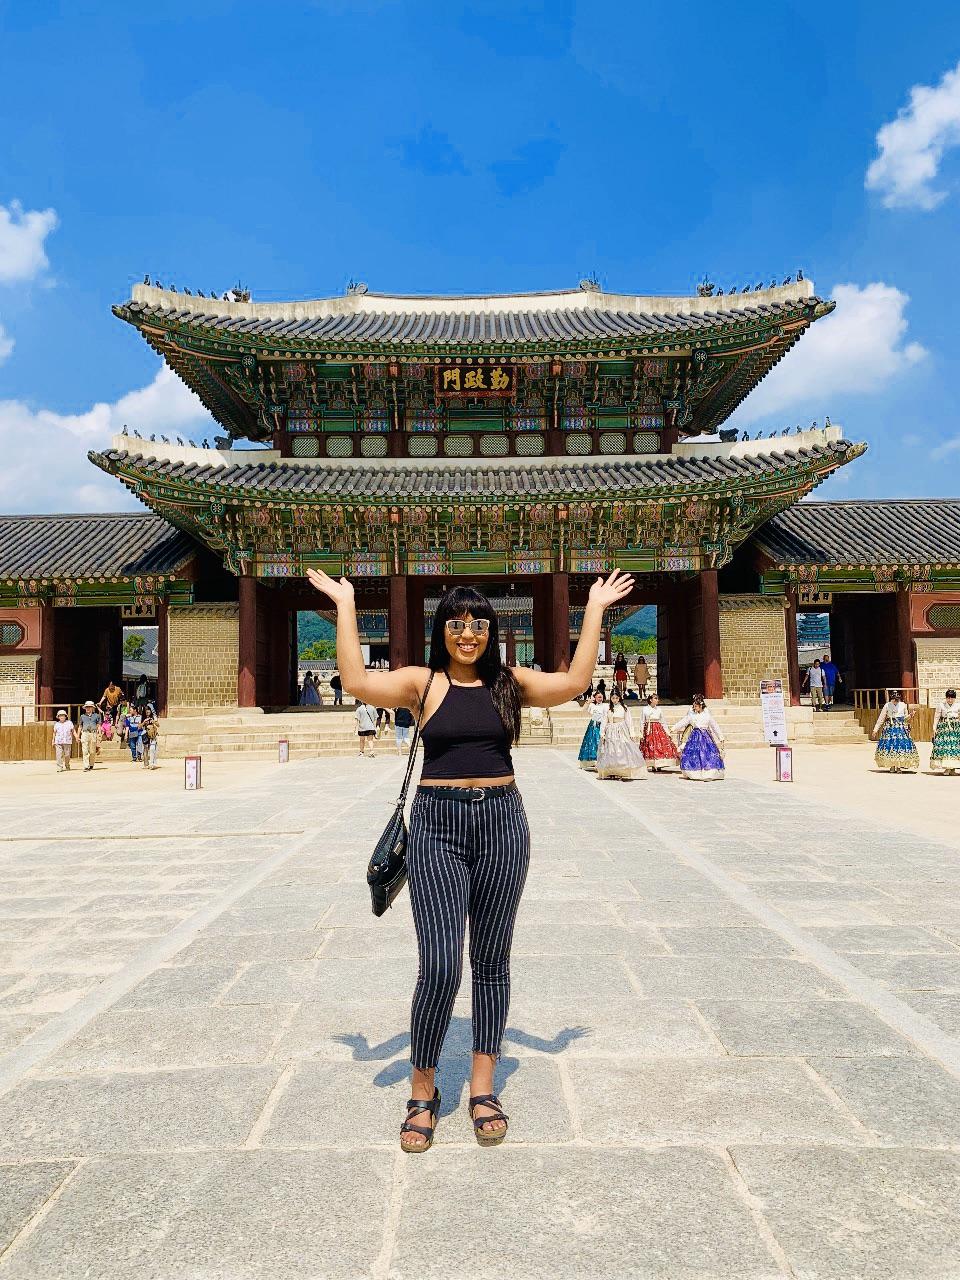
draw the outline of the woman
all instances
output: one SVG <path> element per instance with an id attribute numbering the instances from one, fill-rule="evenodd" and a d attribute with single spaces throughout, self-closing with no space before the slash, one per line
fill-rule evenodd
<path id="1" fill-rule="evenodd" d="M 377 720 L 375 708 L 369 704 L 358 699 L 355 711 L 355 716 L 357 723 L 357 731 L 360 742 L 360 755 L 375 758 L 373 747 L 377 728 Z"/>
<path id="2" fill-rule="evenodd" d="M 300 705 L 305 706 L 312 706 L 319 705 L 321 701 L 318 686 L 312 671 L 308 670 L 304 676 L 302 690 L 300 700 Z"/>
<path id="3" fill-rule="evenodd" d="M 646 696 L 646 686 L 649 680 L 649 668 L 645 658 L 642 654 L 638 656 L 633 668 L 633 678 L 637 688 L 639 696 L 642 698 Z"/>
<path id="4" fill-rule="evenodd" d="M 607 709 L 602 695 L 597 691 L 592 697 L 590 704 L 590 719 L 582 739 L 578 757 L 579 764 L 582 769 L 595 770 L 602 727 L 607 715 Z"/>
<path id="5" fill-rule="evenodd" d="M 622 700 L 628 681 L 628 670 L 626 658 L 622 651 L 617 653 L 615 659 L 613 677 L 614 685 Z"/>
<path id="6" fill-rule="evenodd" d="M 137 763 L 141 758 L 142 717 L 138 707 L 132 705 L 124 718 L 126 734 L 126 740 L 130 749 L 132 762 Z"/>
<path id="7" fill-rule="evenodd" d="M 930 766 L 936 772 L 941 772 L 952 775 L 960 769 L 960 705 L 957 701 L 956 689 L 950 688 L 945 691 L 944 699 L 935 710 Z"/>
<path id="8" fill-rule="evenodd" d="M 145 768 L 156 769 L 159 743 L 159 722 L 152 704 L 148 704 L 143 713 L 142 720 L 142 760 Z"/>
<path id="9" fill-rule="evenodd" d="M 413 999 L 411 1025 L 411 1094 L 401 1132 L 401 1149 L 418 1154 L 432 1146 L 440 1102 L 434 1074 L 459 986 L 464 932 L 469 915 L 473 1002 L 473 1051 L 469 1111 L 478 1143 L 495 1146 L 506 1137 L 507 1120 L 494 1089 L 494 1074 L 509 1005 L 509 962 L 513 928 L 529 862 L 529 829 L 513 773 L 510 746 L 518 740 L 522 706 L 550 707 L 570 700 L 587 685 L 596 659 L 604 611 L 630 593 L 634 580 L 616 571 L 591 586 L 578 647 L 567 671 L 552 673 L 501 664 L 498 619 L 488 599 L 475 589 L 454 586 L 441 597 L 435 613 L 428 666 L 408 666 L 385 672 L 365 672 L 358 634 L 353 585 L 310 568 L 309 581 L 333 601 L 337 609 L 337 657 L 344 688 L 359 699 L 390 707 L 406 706 L 420 717 L 425 754 L 421 779 L 412 807 L 407 858 L 408 882 L 418 943 L 419 973 Z"/>
<path id="10" fill-rule="evenodd" d="M 602 726 L 596 765 L 597 777 L 603 779 L 632 780 L 645 777 L 647 772 L 643 755 L 633 739 L 633 727 L 631 713 L 624 705 L 620 694 L 615 690 L 611 693 L 606 716 Z"/>
<path id="11" fill-rule="evenodd" d="M 664 714 L 656 694 L 651 694 L 647 698 L 642 714 L 642 728 L 641 749 L 648 767 L 654 770 L 670 768 L 680 763 L 679 752 L 664 726 Z"/>
<path id="12" fill-rule="evenodd" d="M 683 777 L 693 780 L 723 780 L 725 772 L 722 750 L 725 740 L 718 724 L 706 707 L 704 698 L 699 694 L 693 696 L 691 711 L 672 728 L 673 736 L 680 735 L 689 730 L 680 753 L 681 772 Z"/>
<path id="13" fill-rule="evenodd" d="M 875 763 L 878 768 L 895 773 L 919 770 L 919 756 L 911 735 L 909 726 L 911 717 L 909 707 L 898 690 L 893 690 L 880 712 L 870 737 L 877 738 Z"/>

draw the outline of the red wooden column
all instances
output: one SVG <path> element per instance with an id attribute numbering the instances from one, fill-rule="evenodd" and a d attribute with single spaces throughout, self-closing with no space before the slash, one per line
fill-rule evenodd
<path id="1" fill-rule="evenodd" d="M 508 627 L 505 637 L 505 662 L 507 666 L 512 667 L 517 666 L 516 643 L 516 637 L 511 621 L 508 625 Z"/>
<path id="2" fill-rule="evenodd" d="M 702 615 L 703 647 L 703 692 L 706 699 L 719 699 L 723 697 L 723 687 L 721 663 L 718 583 L 717 569 L 709 569 L 700 571 L 700 600 Z"/>
<path id="3" fill-rule="evenodd" d="M 552 581 L 550 574 L 539 574 L 531 579 L 533 603 L 533 616 L 532 620 L 534 659 L 545 670 L 551 670 L 550 662 L 551 658 Z"/>
<path id="4" fill-rule="evenodd" d="M 407 577 L 405 574 L 395 574 L 390 577 L 389 584 L 388 633 L 390 669 L 396 669 L 410 663 L 409 636 L 409 621 Z"/>
<path id="5" fill-rule="evenodd" d="M 611 665 L 613 660 L 612 651 L 612 627 L 606 626 L 603 632 L 603 661 L 604 665 Z"/>
<path id="6" fill-rule="evenodd" d="M 168 603 L 162 599 L 157 606 L 157 625 L 158 631 L 157 654 L 157 713 L 161 716 L 165 715 L 167 710 L 168 690 L 168 644 L 169 640 L 168 625 Z"/>
<path id="7" fill-rule="evenodd" d="M 257 657 L 257 600 L 258 586 L 256 578 L 248 574 L 242 574 L 239 579 L 239 626 L 237 698 L 239 707 L 253 707 L 257 705 L 256 661 Z"/>
<path id="8" fill-rule="evenodd" d="M 550 664 L 547 670 L 564 671 L 569 670 L 570 640 L 570 623 L 569 578 L 567 572 L 555 572 L 551 574 L 550 631 Z"/>
<path id="9" fill-rule="evenodd" d="M 785 635 L 787 654 L 787 666 L 789 697 L 789 705 L 798 707 L 801 703 L 801 680 L 798 649 L 797 618 L 797 589 L 795 585 L 789 585 L 786 590 L 785 627 Z"/>
<path id="10" fill-rule="evenodd" d="M 916 681 L 913 657 L 913 641 L 910 614 L 910 594 L 908 589 L 899 586 L 896 593 L 896 625 L 898 660 L 898 681 L 903 690 L 916 688 Z"/>
<path id="11" fill-rule="evenodd" d="M 41 707 L 48 708 L 52 706 L 55 696 L 55 640 L 56 618 L 55 606 L 51 603 L 44 603 L 40 606 L 41 620 L 38 702 Z M 53 719 L 56 708 L 40 712 L 40 718 Z"/>
<path id="12" fill-rule="evenodd" d="M 426 639 L 425 632 L 425 616 L 426 580 L 410 575 L 406 577 L 407 637 L 407 661 L 412 665 L 424 665 L 424 660 Z M 392 663 L 392 644 L 391 646 L 391 667 Z"/>

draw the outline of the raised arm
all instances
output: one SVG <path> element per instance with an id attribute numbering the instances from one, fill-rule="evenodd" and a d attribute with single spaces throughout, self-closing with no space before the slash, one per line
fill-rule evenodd
<path id="1" fill-rule="evenodd" d="M 335 580 L 321 570 L 308 569 L 307 576 L 313 586 L 332 600 L 337 609 L 337 664 L 344 692 L 376 707 L 394 708 L 404 706 L 418 714 L 420 700 L 429 675 L 429 668 L 409 666 L 390 671 L 368 671 L 365 667 L 359 638 L 353 585 L 345 577 Z"/>
<path id="2" fill-rule="evenodd" d="M 573 658 L 567 671 L 550 673 L 520 667 L 513 669 L 522 690 L 526 706 L 551 707 L 569 701 L 584 690 L 591 682 L 596 663 L 601 633 L 603 615 L 606 609 L 629 594 L 635 584 L 632 577 L 615 569 L 605 581 L 598 577 L 591 588 L 585 610 L 582 629 Z"/>
<path id="3" fill-rule="evenodd" d="M 888 714 L 888 705 L 886 702 L 881 710 L 877 720 L 871 733 L 871 737 L 873 737 L 878 733 Z"/>

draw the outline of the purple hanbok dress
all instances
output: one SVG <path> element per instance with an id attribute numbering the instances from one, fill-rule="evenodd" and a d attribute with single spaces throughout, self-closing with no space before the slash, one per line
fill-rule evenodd
<path id="1" fill-rule="evenodd" d="M 718 724 L 709 711 L 695 712 L 691 711 L 674 726 L 674 732 L 689 730 L 681 748 L 680 759 L 682 777 L 694 780 L 720 780 L 726 775 L 721 750 L 724 740 Z"/>

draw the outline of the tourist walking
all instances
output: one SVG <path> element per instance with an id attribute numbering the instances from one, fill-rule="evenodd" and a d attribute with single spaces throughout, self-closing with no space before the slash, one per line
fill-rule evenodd
<path id="1" fill-rule="evenodd" d="M 821 663 L 824 679 L 824 698 L 825 704 L 828 709 L 833 705 L 836 688 L 842 681 L 839 667 L 832 661 L 829 653 L 825 653 Z"/>
<path id="2" fill-rule="evenodd" d="M 529 864 L 529 828 L 513 770 L 511 747 L 519 737 L 522 706 L 551 707 L 570 700 L 587 685 L 596 658 L 604 611 L 630 593 L 634 580 L 616 571 L 591 585 L 580 638 L 568 670 L 550 673 L 502 664 L 497 616 L 487 597 L 470 587 L 453 587 L 443 594 L 435 610 L 428 666 L 410 666 L 375 674 L 364 671 L 352 584 L 310 568 L 309 581 L 336 603 L 338 660 L 345 688 L 359 699 L 393 707 L 406 706 L 421 718 L 425 762 L 412 808 L 406 866 L 420 959 L 411 1017 L 411 1094 L 401 1132 L 401 1148 L 419 1154 L 432 1146 L 440 1105 L 434 1074 L 460 982 L 465 927 L 469 917 L 472 979 L 473 1051 L 469 1105 L 475 1135 L 481 1146 L 495 1145 L 504 1139 L 508 1121 L 495 1090 L 494 1076 L 509 1005 L 511 947 L 514 923 Z"/>
<path id="3" fill-rule="evenodd" d="M 130 707 L 124 718 L 124 722 L 126 734 L 126 741 L 131 753 L 131 758 L 134 763 L 140 762 L 142 747 L 142 731 L 143 725 L 141 713 L 135 705 Z"/>
<path id="4" fill-rule="evenodd" d="M 594 692 L 590 702 L 590 718 L 583 736 L 578 755 L 579 764 L 582 769 L 595 770 L 602 728 L 607 716 L 607 708 L 602 693 Z"/>
<path id="5" fill-rule="evenodd" d="M 104 690 L 98 704 L 99 709 L 116 717 L 118 707 L 124 698 L 123 690 L 111 679 Z"/>
<path id="6" fill-rule="evenodd" d="M 919 770 L 919 754 L 910 732 L 910 721 L 913 715 L 899 690 L 892 690 L 880 713 L 870 736 L 878 739 L 875 754 L 875 763 L 878 768 L 896 773 Z"/>
<path id="7" fill-rule="evenodd" d="M 936 707 L 934 718 L 930 766 L 935 772 L 953 775 L 960 770 L 960 707 L 955 689 L 947 688 L 943 701 Z"/>
<path id="8" fill-rule="evenodd" d="M 92 771 L 98 748 L 98 735 L 102 721 L 102 717 L 92 699 L 87 699 L 79 718 L 79 730 L 83 767 L 83 771 Z"/>
<path id="9" fill-rule="evenodd" d="M 614 685 L 622 700 L 625 692 L 628 680 L 628 670 L 626 658 L 623 652 L 618 652 L 615 658 L 614 666 L 613 679 Z"/>
<path id="10" fill-rule="evenodd" d="M 642 714 L 641 750 L 649 769 L 660 770 L 676 767 L 681 762 L 677 748 L 665 727 L 664 714 L 656 694 L 651 694 L 647 698 Z"/>
<path id="11" fill-rule="evenodd" d="M 335 670 L 330 680 L 330 687 L 333 693 L 334 701 L 334 706 L 342 706 L 343 700 L 343 691 L 341 678 L 338 671 Z"/>
<path id="12" fill-rule="evenodd" d="M 305 706 L 314 706 L 319 705 L 321 701 L 318 686 L 312 671 L 308 670 L 304 675 L 300 699 L 300 705 Z"/>
<path id="13" fill-rule="evenodd" d="M 647 772 L 643 754 L 634 740 L 633 722 L 630 711 L 625 707 L 621 695 L 615 690 L 611 692 L 606 715 L 602 725 L 596 764 L 597 777 L 603 779 L 615 779 L 627 781 L 645 777 Z"/>
<path id="14" fill-rule="evenodd" d="M 159 743 L 159 721 L 152 706 L 148 705 L 142 714 L 142 726 L 141 739 L 142 761 L 145 768 L 156 769 Z"/>
<path id="15" fill-rule="evenodd" d="M 811 704 L 814 712 L 825 710 L 825 700 L 824 696 L 825 686 L 825 679 L 823 670 L 819 659 L 816 659 L 804 674 L 802 685 L 806 684 L 809 689 L 811 698 Z"/>
<path id="16" fill-rule="evenodd" d="M 722 780 L 726 774 L 722 751 L 725 740 L 718 724 L 707 708 L 704 698 L 700 695 L 694 695 L 690 712 L 673 726 L 672 732 L 680 744 L 680 761 L 682 777 L 693 780 Z"/>
<path id="17" fill-rule="evenodd" d="M 376 709 L 376 736 L 379 741 L 384 728 L 389 729 L 390 725 L 390 713 L 386 708 L 378 706 Z"/>
<path id="18" fill-rule="evenodd" d="M 52 742 L 55 752 L 57 772 L 69 771 L 73 743 L 81 741 L 65 709 L 61 709 L 57 713 L 54 725 Z"/>
<path id="19" fill-rule="evenodd" d="M 355 710 L 355 716 L 357 723 L 357 731 L 360 742 L 360 755 L 375 756 L 373 748 L 377 725 L 376 711 L 374 707 L 362 701 L 358 701 Z"/>
<path id="20" fill-rule="evenodd" d="M 644 655 L 638 655 L 637 659 L 634 665 L 632 674 L 640 698 L 646 697 L 646 687 L 649 680 L 649 668 Z"/>
<path id="21" fill-rule="evenodd" d="M 409 748 L 410 740 L 410 731 L 416 722 L 409 708 L 402 706 L 395 709 L 394 722 L 397 753 L 402 755 L 404 744 Z"/>

